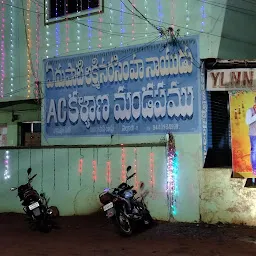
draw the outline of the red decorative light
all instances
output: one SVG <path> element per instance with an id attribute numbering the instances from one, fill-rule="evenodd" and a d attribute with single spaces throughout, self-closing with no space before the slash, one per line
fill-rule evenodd
<path id="1" fill-rule="evenodd" d="M 106 163 L 106 180 L 109 187 L 111 183 L 111 163 L 112 162 L 108 161 Z"/>
<path id="2" fill-rule="evenodd" d="M 126 160 L 126 157 L 125 150 L 123 146 L 123 144 L 120 145 L 122 145 L 121 154 L 121 168 L 122 172 L 121 177 L 121 181 L 124 182 L 126 181 L 126 165 L 125 167 L 126 163 L 125 164 Z"/>
<path id="3" fill-rule="evenodd" d="M 93 170 L 92 173 L 92 178 L 94 182 L 97 180 L 97 161 L 93 160 L 92 162 L 92 166 Z"/>
<path id="4" fill-rule="evenodd" d="M 138 187 L 138 183 L 137 174 L 137 149 L 135 146 L 134 151 L 134 169 L 135 177 L 134 181 L 135 179 L 134 183 L 134 187 L 137 191 Z"/>
<path id="5" fill-rule="evenodd" d="M 150 154 L 150 184 L 152 189 L 154 186 L 154 182 L 155 184 L 154 179 L 154 154 L 152 151 Z"/>
<path id="6" fill-rule="evenodd" d="M 79 161 L 79 166 L 78 171 L 81 175 L 83 171 L 83 161 L 82 157 Z"/>

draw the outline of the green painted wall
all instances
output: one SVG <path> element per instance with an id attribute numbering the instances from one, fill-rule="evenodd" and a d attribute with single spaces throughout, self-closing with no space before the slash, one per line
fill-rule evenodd
<path id="1" fill-rule="evenodd" d="M 51 197 L 51 204 L 58 206 L 62 215 L 85 214 L 89 214 L 98 210 L 100 206 L 98 199 L 98 194 L 107 186 L 106 177 L 106 163 L 108 160 L 108 152 L 106 148 L 101 149 L 93 148 L 81 149 L 81 153 L 84 157 L 83 169 L 80 186 L 80 176 L 78 170 L 78 166 L 80 158 L 80 149 L 63 149 L 22 149 L 18 150 L 12 149 L 10 153 L 9 169 L 11 178 L 6 181 L 3 176 L 4 172 L 4 158 L 5 150 L 0 150 L 0 212 L 22 212 L 22 208 L 15 192 L 8 191 L 10 187 L 26 182 L 26 169 L 31 166 L 34 172 L 38 174 L 33 184 L 36 189 L 45 191 L 46 194 Z M 199 221 L 199 200 L 198 171 L 201 167 L 200 163 L 201 157 L 201 135 L 189 134 L 185 136 L 181 135 L 175 136 L 177 150 L 179 157 L 178 193 L 177 202 L 177 214 L 174 218 L 179 221 Z M 151 192 L 147 199 L 148 206 L 154 217 L 163 220 L 168 220 L 170 215 L 167 202 L 166 187 L 166 151 L 165 147 L 145 147 L 141 148 L 137 148 L 137 168 L 138 180 L 145 182 L 146 188 L 150 190 Z M 112 148 L 109 150 L 110 156 L 112 180 L 112 187 L 116 186 L 120 183 L 121 171 L 121 148 Z M 150 183 L 150 155 L 151 149 L 154 154 L 154 167 L 155 185 L 153 190 L 151 190 Z M 134 147 L 130 148 L 126 147 L 126 165 L 134 165 Z M 93 186 L 92 180 L 92 160 L 97 160 L 97 180 Z M 54 187 L 54 168 L 55 170 L 55 190 Z"/>

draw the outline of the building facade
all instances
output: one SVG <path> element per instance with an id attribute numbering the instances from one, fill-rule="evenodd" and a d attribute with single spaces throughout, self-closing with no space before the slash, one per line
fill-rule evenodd
<path id="1" fill-rule="evenodd" d="M 148 204 L 153 216 L 159 219 L 168 220 L 173 217 L 176 221 L 199 221 L 202 216 L 202 186 L 207 178 L 203 169 L 209 146 L 209 118 L 207 108 L 206 80 L 204 59 L 215 58 L 237 58 L 242 59 L 253 57 L 254 37 L 248 38 L 242 27 L 253 29 L 251 13 L 252 6 L 246 6 L 247 14 L 241 12 L 241 3 L 235 6 L 227 1 L 217 3 L 195 0 L 165 1 L 105 0 L 86 1 L 82 0 L 73 1 L 55 0 L 36 1 L 32 0 L 22 1 L 2 1 L 1 50 L 1 80 L 0 84 L 2 145 L 7 146 L 0 151 L 3 175 L 0 180 L 1 211 L 22 211 L 16 196 L 6 193 L 9 187 L 24 182 L 26 178 L 25 171 L 30 166 L 39 175 L 34 187 L 45 191 L 51 198 L 52 204 L 58 204 L 62 215 L 89 214 L 99 209 L 98 194 L 106 187 L 118 185 L 125 175 L 125 167 L 131 165 L 138 176 L 134 181 L 135 187 L 142 179 L 150 192 Z M 169 140 L 168 133 L 174 136 L 176 157 L 168 155 Z M 162 99 L 139 101 L 143 97 L 150 96 L 153 91 L 155 96 Z M 117 106 L 115 99 L 126 96 L 126 104 Z M 244 15 L 248 18 L 242 24 L 237 21 Z M 164 108 L 160 110 L 161 100 L 165 99 Z M 172 94 L 176 95 L 176 99 L 166 99 Z M 86 96 L 93 97 L 91 106 Z M 118 113 L 125 105 L 127 110 Z M 207 206 L 204 212 L 208 212 L 211 206 Z M 237 22 L 236 29 L 231 30 Z M 97 103 L 100 98 L 102 105 Z M 104 98 L 107 104 L 103 104 Z"/>

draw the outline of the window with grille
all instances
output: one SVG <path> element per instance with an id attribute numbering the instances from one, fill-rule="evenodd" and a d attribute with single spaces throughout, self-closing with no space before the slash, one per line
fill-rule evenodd
<path id="1" fill-rule="evenodd" d="M 71 19 L 75 19 L 75 18 L 84 16 L 103 11 L 103 0 L 45 0 L 45 18 L 46 24 L 59 22 L 65 20 L 66 18 Z"/>

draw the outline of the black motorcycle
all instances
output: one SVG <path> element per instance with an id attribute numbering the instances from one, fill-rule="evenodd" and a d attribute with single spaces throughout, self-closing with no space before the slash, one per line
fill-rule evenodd
<path id="1" fill-rule="evenodd" d="M 130 186 L 126 183 L 136 174 L 134 173 L 131 175 L 126 177 L 126 182 L 121 184 L 116 188 L 112 190 L 108 188 L 104 190 L 104 192 L 99 195 L 100 202 L 103 204 L 103 209 L 106 214 L 107 218 L 111 219 L 117 226 L 119 231 L 121 235 L 130 236 L 139 223 L 142 223 L 147 226 L 151 226 L 153 220 L 150 214 L 144 201 L 144 197 L 143 196 L 135 198 L 137 191 L 133 189 L 133 186 Z M 127 174 L 131 170 L 131 166 L 127 166 Z M 143 182 L 141 186 L 143 186 Z"/>
<path id="2" fill-rule="evenodd" d="M 48 203 L 49 199 L 46 199 L 45 195 L 44 193 L 38 194 L 38 193 L 31 185 L 32 180 L 38 175 L 36 174 L 31 177 L 30 177 L 32 170 L 30 167 L 27 171 L 28 179 L 28 183 L 24 185 L 22 185 L 18 187 L 13 187 L 9 190 L 13 191 L 18 190 L 18 196 L 24 207 L 23 209 L 26 214 L 28 217 L 30 228 L 34 230 L 37 229 L 44 232 L 49 232 L 52 228 L 52 212 L 51 208 L 48 207 Z"/>

